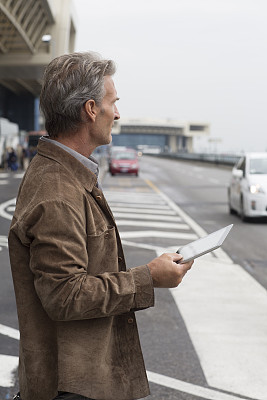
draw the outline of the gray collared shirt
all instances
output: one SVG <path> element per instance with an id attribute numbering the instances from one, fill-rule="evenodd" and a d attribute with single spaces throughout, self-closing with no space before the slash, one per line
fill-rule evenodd
<path id="1" fill-rule="evenodd" d="M 88 158 L 79 153 L 65 145 L 61 143 L 46 136 L 43 136 L 39 139 L 41 140 L 52 143 L 56 145 L 66 151 L 74 157 L 79 161 L 87 168 L 96 175 L 98 180 L 99 170 L 99 166 L 97 161 L 92 155 Z M 97 179 L 97 186 L 102 190 L 100 183 L 99 183 Z"/>

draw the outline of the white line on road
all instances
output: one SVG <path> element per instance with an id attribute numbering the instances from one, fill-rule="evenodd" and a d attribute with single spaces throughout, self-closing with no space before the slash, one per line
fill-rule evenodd
<path id="1" fill-rule="evenodd" d="M 158 207 L 154 208 L 152 206 L 148 206 L 151 208 L 147 208 L 143 206 L 135 205 L 132 207 L 127 205 L 127 207 L 125 207 L 125 204 L 123 207 L 111 206 L 112 211 L 115 212 L 130 212 L 134 213 L 134 212 L 146 214 L 159 214 L 163 216 L 163 217 L 166 215 L 176 215 L 175 211 L 168 209 L 168 207 L 163 209 L 158 209 Z"/>
<path id="2" fill-rule="evenodd" d="M 153 231 L 147 230 L 149 231 L 138 231 L 120 232 L 120 236 L 122 239 L 135 238 L 142 238 L 146 237 L 155 238 L 165 238 L 176 239 L 193 240 L 197 239 L 197 235 L 189 233 L 171 232 L 157 231 Z"/>
<path id="3" fill-rule="evenodd" d="M 18 340 L 20 339 L 20 335 L 19 330 L 13 328 L 0 324 L 0 334 L 7 336 L 14 339 Z"/>
<path id="4" fill-rule="evenodd" d="M 185 278 L 182 285 L 177 288 L 170 290 L 180 311 L 198 356 L 207 381 L 210 386 L 260 400 L 266 400 L 267 386 L 267 320 L 266 316 L 267 304 L 267 291 L 239 265 L 216 261 L 200 259 L 197 262 L 198 266 L 190 271 L 190 279 Z"/>
<path id="5" fill-rule="evenodd" d="M 113 206 L 116 207 L 123 207 L 132 208 L 130 207 L 138 208 L 142 208 L 162 210 L 164 212 L 166 211 L 164 210 L 169 210 L 169 206 L 168 205 L 158 204 L 152 204 L 145 202 L 146 203 L 138 202 L 130 203 L 126 202 L 122 202 L 110 201 L 109 199 L 109 205 L 113 210 Z"/>
<path id="6" fill-rule="evenodd" d="M 215 390 L 203 387 L 172 378 L 170 377 L 149 371 L 147 371 L 148 380 L 153 383 L 167 387 L 181 392 L 197 396 L 206 400 L 242 400 L 242 398 Z"/>
<path id="7" fill-rule="evenodd" d="M 1 204 L 0 205 L 0 216 L 10 220 L 12 220 L 12 215 L 8 214 L 5 210 L 8 206 L 13 205 L 16 203 L 16 198 L 14 198 L 12 199 L 7 201 Z"/>
<path id="8" fill-rule="evenodd" d="M 133 226 L 138 227 L 136 226 L 145 227 L 149 227 L 153 228 L 153 227 L 157 228 L 168 229 L 175 229 L 188 230 L 191 228 L 186 224 L 174 223 L 151 221 L 143 221 L 123 220 L 117 220 L 116 223 L 119 226 Z"/>
<path id="9" fill-rule="evenodd" d="M 0 386 L 3 387 L 12 387 L 14 384 L 14 373 L 18 366 L 18 357 L 7 355 L 1 355 L 0 353 Z"/>
<path id="10" fill-rule="evenodd" d="M 1 236 L 0 234 L 0 251 L 2 250 L 2 246 L 8 248 L 8 238 L 5 236 Z"/>
<path id="11" fill-rule="evenodd" d="M 0 185 L 5 185 L 9 183 L 7 180 L 0 180 Z"/>
<path id="12" fill-rule="evenodd" d="M 115 212 L 113 213 L 115 218 L 129 218 L 147 220 L 152 220 L 171 221 L 175 221 L 180 222 L 181 220 L 181 218 L 177 216 L 169 216 L 154 214 L 149 215 L 143 214 L 131 213 Z M 129 211 L 128 208 L 127 211 Z"/>
<path id="13" fill-rule="evenodd" d="M 208 178 L 209 182 L 216 184 L 220 184 L 220 181 L 218 179 L 214 178 L 209 178 L 209 180 Z"/>

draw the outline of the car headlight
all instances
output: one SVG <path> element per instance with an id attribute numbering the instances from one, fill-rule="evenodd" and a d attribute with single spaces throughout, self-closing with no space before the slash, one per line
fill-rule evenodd
<path id="1" fill-rule="evenodd" d="M 263 189 L 260 184 L 254 184 L 249 186 L 250 193 L 254 194 L 259 193 L 265 193 Z"/>
<path id="2" fill-rule="evenodd" d="M 136 164 L 132 164 L 132 168 L 137 168 L 139 166 Z"/>
<path id="3" fill-rule="evenodd" d="M 116 163 L 112 163 L 112 167 L 115 168 L 117 168 L 117 164 Z"/>

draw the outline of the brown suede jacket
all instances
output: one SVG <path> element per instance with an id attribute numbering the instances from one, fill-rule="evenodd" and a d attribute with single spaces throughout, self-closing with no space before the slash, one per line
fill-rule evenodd
<path id="1" fill-rule="evenodd" d="M 20 356 L 19 375 L 22 400 L 52 400 L 61 391 L 71 392 L 95 399 L 114 399 L 121 400 L 142 398 L 150 394 L 133 310 L 154 306 L 154 293 L 151 275 L 146 265 L 127 270 L 118 231 L 112 214 L 101 190 L 96 187 L 96 176 L 71 155 L 54 144 L 41 141 L 38 146 L 38 153 L 31 163 L 20 186 L 16 208 L 9 235 L 9 251 L 18 311 L 20 334 Z"/>

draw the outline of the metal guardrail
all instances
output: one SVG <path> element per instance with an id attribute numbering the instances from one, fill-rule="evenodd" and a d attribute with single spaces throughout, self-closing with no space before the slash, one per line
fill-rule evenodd
<path id="1" fill-rule="evenodd" d="M 219 164 L 223 165 L 234 166 L 234 164 L 238 161 L 241 156 L 241 155 L 216 154 L 202 153 L 160 153 L 158 154 L 147 154 L 147 155 L 165 158 L 176 159 L 192 161 L 196 161 L 205 162 L 211 163 L 219 165 Z"/>

